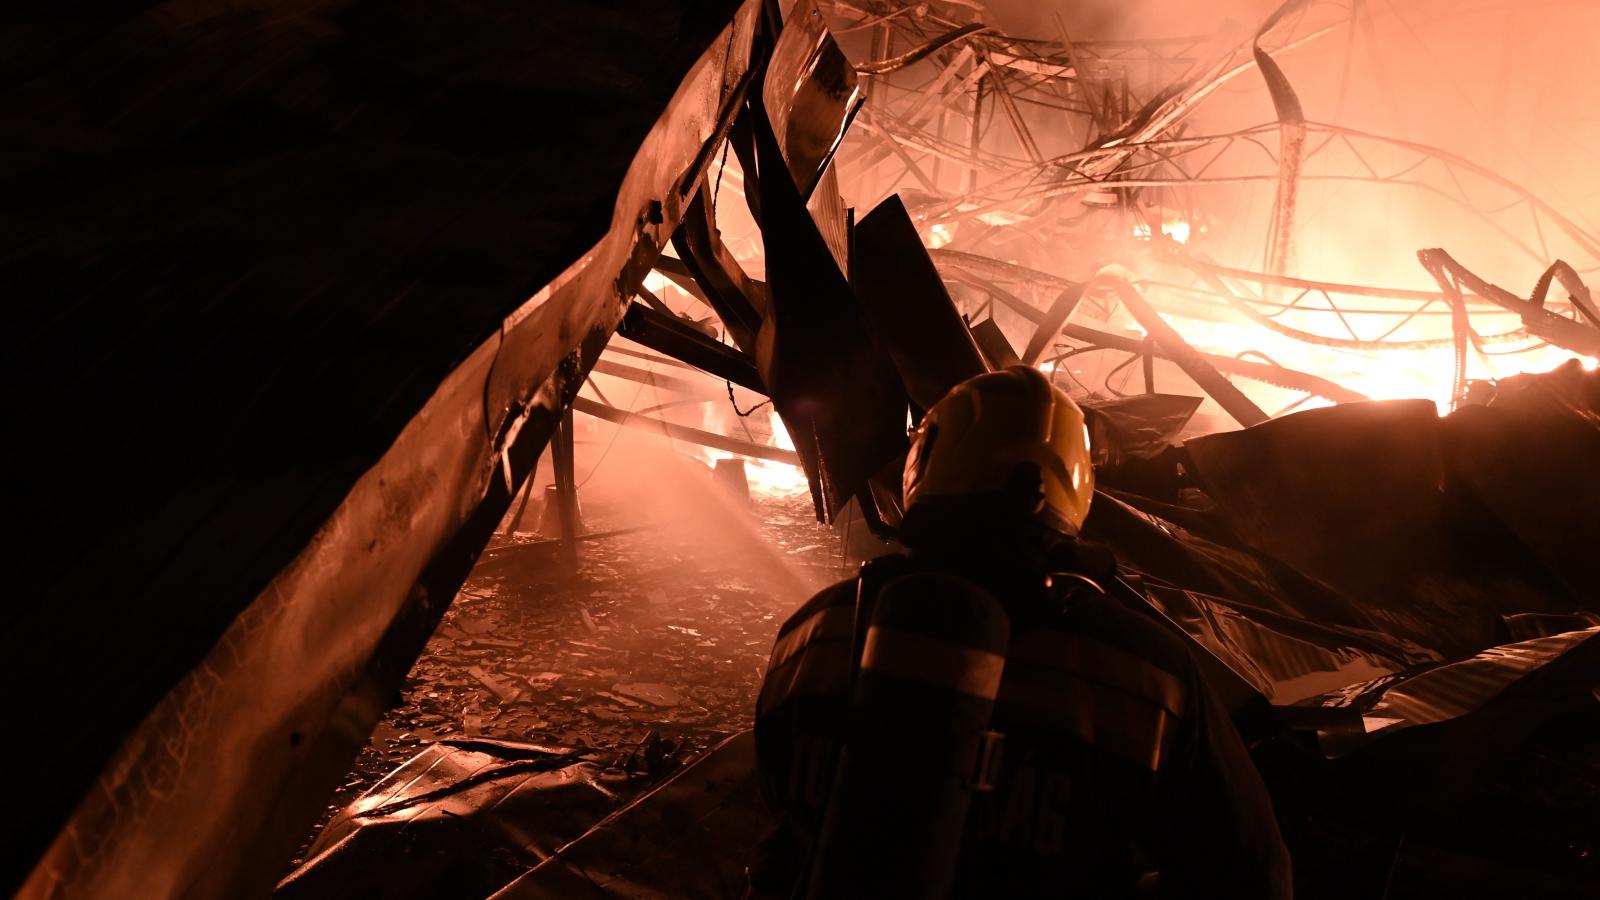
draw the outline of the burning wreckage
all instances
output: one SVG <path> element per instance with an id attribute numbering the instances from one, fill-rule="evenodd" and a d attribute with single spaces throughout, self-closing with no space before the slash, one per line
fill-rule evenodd
<path id="1" fill-rule="evenodd" d="M 1595 217 L 1540 197 L 1462 154 L 1359 125 L 1363 58 L 1391 106 L 1383 36 L 1520 11 L 1290 0 L 1247 27 L 1145 41 L 1080 33 L 1073 16 L 1007 3 L 821 2 L 441 9 L 319 1 L 285 13 L 154 4 L 94 18 L 63 13 L 12 26 L 3 111 L 13 208 L 0 265 L 23 308 L 6 353 L 16 421 L 44 423 L 12 444 L 17 486 L 23 529 L 6 680 L 27 726 L 5 829 L 7 886 L 26 896 L 411 897 L 734 896 L 767 820 L 745 731 L 693 756 L 653 731 L 619 749 L 528 737 L 551 723 L 504 713 L 535 695 L 562 707 L 554 656 L 519 639 L 509 619 L 463 614 L 486 580 L 561 571 L 639 525 L 584 532 L 575 475 L 586 421 L 665 437 L 740 490 L 804 496 L 818 520 L 851 526 L 854 559 L 889 551 L 898 529 L 908 425 L 965 378 L 1013 365 L 1033 366 L 1075 396 L 1087 414 L 1098 488 L 1083 534 L 1117 554 L 1121 598 L 1190 641 L 1269 786 L 1303 897 L 1578 896 L 1600 885 L 1600 528 L 1600 312 L 1587 285 L 1600 269 Z M 477 706 L 325 824 L 293 872 L 282 869 L 425 649 L 439 679 L 521 725 L 490 729 Z M 637 681 L 597 691 L 609 718 L 647 722 L 708 689 Z M 1387 255 L 1411 212 L 1437 223 L 1406 268 Z M 583 657 L 632 625 L 581 606 Z M 651 583 L 612 585 L 616 607 L 668 602 L 661 568 Z M 462 715 L 451 694 L 404 720 L 417 730 Z M 538 529 L 524 526 L 546 446 L 553 464 Z M 751 631 L 759 666 L 776 625 L 769 609 Z M 752 597 L 724 587 L 704 615 Z M 696 628 L 670 625 L 684 645 L 712 646 Z M 602 686 L 630 675 L 590 659 Z"/>

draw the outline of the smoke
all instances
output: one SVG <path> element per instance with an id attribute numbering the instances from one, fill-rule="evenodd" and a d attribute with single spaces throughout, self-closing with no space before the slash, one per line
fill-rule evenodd
<path id="1" fill-rule="evenodd" d="M 828 572 L 800 565 L 763 531 L 763 516 L 771 511 L 759 504 L 748 503 L 712 481 L 711 456 L 729 456 L 671 436 L 654 426 L 622 426 L 579 413 L 575 415 L 575 466 L 585 530 L 588 534 L 644 527 L 628 540 L 661 545 L 663 566 L 688 565 L 720 570 L 732 564 L 747 572 L 749 580 L 785 608 L 796 605 L 824 584 Z M 741 435 L 741 427 L 722 422 L 727 397 L 696 402 L 651 385 L 596 374 L 591 380 L 618 408 L 640 414 L 639 420 L 663 418 L 716 433 Z M 775 443 L 767 418 L 753 415 L 748 436 L 755 443 Z M 554 475 L 544 460 L 533 485 L 533 497 L 542 498 Z M 788 503 L 809 517 L 809 497 L 801 492 Z M 524 531 L 533 531 L 540 521 L 537 512 L 531 509 L 521 524 Z M 784 492 L 774 491 L 768 503 L 781 503 Z M 740 401 L 751 406 L 755 401 L 745 396 Z"/>
<path id="2" fill-rule="evenodd" d="M 1594 104 L 1594 61 L 1600 48 L 1600 2 L 1521 3 L 1502 0 L 1466 4 L 1433 0 L 1361 0 L 1350 4 L 1305 3 L 1278 28 L 1282 34 L 1308 34 L 1321 22 L 1339 23 L 1317 38 L 1273 53 L 1297 94 L 1308 120 L 1435 148 L 1518 184 L 1586 230 L 1600 231 L 1600 105 Z M 1441 246 L 1490 279 L 1523 293 L 1552 259 L 1577 252 L 1558 234 L 1536 234 L 1550 225 L 1512 211 L 1497 221 L 1537 255 L 1439 193 L 1462 176 L 1430 163 L 1378 185 L 1353 176 L 1400 173 L 1413 154 L 1375 144 L 1349 148 L 1336 141 L 1308 161 L 1300 199 L 1299 269 L 1305 277 L 1393 287 L 1432 287 L 1431 281 L 1414 260 L 1417 248 Z M 1237 38 L 1251 33 L 1279 4 L 1272 2 L 1187 3 L 1163 0 L 1031 3 L 1020 0 L 986 0 L 984 15 L 1007 32 L 1058 39 L 1057 15 L 1077 40 L 1139 40 L 1230 32 Z M 1203 188 L 1217 217 L 1217 253 L 1231 266 L 1258 267 L 1273 185 Z M 1274 110 L 1259 72 L 1247 72 L 1211 98 L 1188 119 L 1188 134 L 1223 134 L 1274 120 Z M 1521 199 L 1489 184 L 1467 183 L 1461 189 L 1489 207 Z M 1574 259 L 1580 269 L 1600 260 Z"/>
<path id="3" fill-rule="evenodd" d="M 1592 101 L 1594 52 L 1600 48 L 1600 3 L 1412 0 L 1193 3 L 1158 0 L 1035 3 L 1021 0 L 916 7 L 907 15 L 932 17 L 889 38 L 894 52 L 973 16 L 1021 42 L 987 37 L 986 94 L 949 92 L 919 107 L 921 92 L 977 72 L 982 60 L 955 48 L 884 79 L 870 79 L 864 135 L 840 151 L 839 162 L 846 199 L 863 208 L 896 191 L 923 220 L 925 242 L 1082 281 L 1112 262 L 1153 283 L 1151 299 L 1197 347 L 1230 356 L 1253 351 L 1380 398 L 1419 396 L 1450 402 L 1455 368 L 1450 315 L 1442 303 L 1409 315 L 1419 300 L 1395 300 L 1386 290 L 1438 292 L 1441 288 L 1417 261 L 1417 250 L 1439 247 L 1490 281 L 1524 297 L 1551 262 L 1565 259 L 1593 283 L 1600 279 L 1600 114 Z M 1246 283 L 1245 296 L 1297 305 L 1272 314 L 1287 329 L 1383 349 L 1333 348 L 1279 333 L 1190 290 L 1196 276 L 1162 256 L 1160 233 L 1174 235 L 1187 256 L 1243 271 L 1280 271 L 1268 258 L 1284 139 L 1276 103 L 1249 51 L 1259 31 L 1259 44 L 1284 73 L 1306 122 L 1286 275 L 1377 289 L 1377 303 L 1345 294 L 1337 312 L 1315 290 L 1297 295 Z M 1135 180 L 1098 187 L 1067 155 L 1082 149 L 1221 58 L 1231 58 L 1235 75 L 1173 121 L 1117 175 Z M 1546 370 L 1572 355 L 1526 337 L 1518 319 L 1479 301 L 1472 316 L 1475 331 L 1494 339 L 1492 353 L 1469 352 L 1468 379 Z M 1136 371 L 1121 353 L 1077 358 L 1066 372 L 1092 391 L 1130 389 Z M 1033 325 L 1007 315 L 982 288 L 958 283 L 952 292 L 965 312 L 995 317 L 1016 344 L 1028 340 Z M 1072 85 L 1039 67 L 1038 56 L 1061 60 L 1067 35 L 1077 49 Z M 873 58 L 875 28 L 846 32 L 845 51 L 857 59 Z M 1247 385 L 1268 409 L 1306 404 L 1304 396 Z M 1048 306 L 1056 290 L 1009 283 L 1005 286 L 1036 307 Z M 995 71 L 1016 97 L 1010 106 L 995 95 Z M 1158 381 L 1180 391 L 1185 385 L 1157 364 Z M 1028 86 L 1037 75 L 1058 79 L 1049 91 Z M 1076 181 L 1051 195 L 1030 188 Z M 903 154 L 885 152 L 885 136 L 900 142 Z M 1112 309 L 1104 326 L 1121 330 Z"/>

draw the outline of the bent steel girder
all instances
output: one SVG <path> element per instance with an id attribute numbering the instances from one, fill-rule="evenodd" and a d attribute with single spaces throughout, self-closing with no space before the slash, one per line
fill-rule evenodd
<path id="1" fill-rule="evenodd" d="M 1358 350 L 1415 350 L 1449 346 L 1456 342 L 1455 337 L 1411 340 L 1391 340 L 1391 336 L 1417 318 L 1454 314 L 1450 308 L 1453 298 L 1445 293 L 1349 285 L 1237 270 L 1200 260 L 1189 253 L 1169 249 L 1164 256 L 1198 276 L 1200 284 L 1178 284 L 1148 280 L 1142 284 L 1167 296 L 1176 294 L 1188 301 L 1205 304 L 1204 313 L 1215 313 L 1222 304 L 1265 328 L 1299 341 L 1334 348 Z M 1291 312 L 1336 320 L 1348 336 L 1322 334 L 1286 325 L 1277 318 Z M 1481 344 L 1503 344 L 1529 340 L 1526 328 L 1476 336 Z M 1360 336 L 1348 316 L 1384 317 L 1382 333 L 1368 337 Z M 1503 312 L 1496 304 L 1468 303 L 1465 309 L 1469 314 Z M 1342 305 L 1350 297 L 1361 297 L 1371 302 L 1355 309 Z M 1302 301 L 1312 297 L 1319 297 L 1326 307 L 1303 306 Z M 1378 305 L 1384 301 L 1395 304 L 1386 308 Z M 1184 300 L 1172 298 L 1181 309 Z M 1285 300 L 1281 297 L 1289 291 L 1295 292 Z"/>
<path id="2" fill-rule="evenodd" d="M 1189 344 L 1149 303 L 1132 283 L 1127 272 L 1119 267 L 1106 267 L 1090 282 L 1089 287 L 1107 286 L 1114 290 L 1120 300 L 1165 354 L 1242 426 L 1248 427 L 1267 420 L 1268 416 L 1237 388 L 1227 381 L 1209 361 Z"/>
<path id="3" fill-rule="evenodd" d="M 1006 282 L 1042 286 L 1054 292 L 1064 292 L 1082 287 L 1079 283 L 1048 273 L 970 253 L 935 249 L 929 253 L 946 279 L 970 285 L 984 292 L 1037 327 L 1049 320 L 1049 313 L 1006 290 L 995 282 Z M 1202 352 L 1199 357 L 1219 371 L 1289 390 L 1311 393 L 1340 403 L 1369 399 L 1366 395 L 1315 375 L 1271 363 L 1257 363 L 1238 358 Z M 1088 345 L 1139 354 L 1153 351 L 1143 340 L 1065 321 L 1058 331 L 1061 335 Z M 1155 355 L 1170 359 L 1162 348 L 1154 348 Z"/>
<path id="4" fill-rule="evenodd" d="M 1566 265 L 1558 263 L 1542 274 L 1530 298 L 1522 298 L 1481 278 L 1458 262 L 1442 249 L 1424 249 L 1417 252 L 1418 261 L 1433 276 L 1452 303 L 1452 308 L 1464 311 L 1463 289 L 1520 316 L 1528 332 L 1556 346 L 1595 358 L 1600 358 L 1600 317 L 1595 313 L 1588 289 Z M 1574 305 L 1588 321 L 1582 322 L 1560 316 L 1546 308 L 1543 301 L 1552 277 L 1559 276 L 1573 295 Z M 1464 374 L 1458 374 L 1457 394 L 1464 390 Z M 1465 352 L 1458 347 L 1458 358 Z"/>

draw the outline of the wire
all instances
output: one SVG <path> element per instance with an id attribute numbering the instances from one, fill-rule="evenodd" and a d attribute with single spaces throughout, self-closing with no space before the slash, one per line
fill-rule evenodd
<path id="1" fill-rule="evenodd" d="M 737 405 L 732 386 L 731 381 L 726 381 L 729 400 L 734 412 L 742 419 L 751 415 L 764 406 L 771 404 L 772 400 L 769 398 L 751 407 L 749 410 L 741 411 Z"/>
<path id="2" fill-rule="evenodd" d="M 611 451 L 624 428 L 621 423 L 617 423 L 614 432 L 601 455 L 595 462 L 582 481 L 577 483 L 574 487 L 574 492 L 583 487 L 596 473 Z M 646 384 L 654 380 L 641 380 L 628 407 L 630 411 L 636 403 Z M 596 386 L 596 393 L 600 392 Z"/>
<path id="3" fill-rule="evenodd" d="M 1120 398 L 1129 396 L 1128 394 L 1112 386 L 1111 381 L 1117 374 L 1143 358 L 1143 353 L 1133 353 L 1125 360 L 1116 366 L 1103 377 L 1104 387 L 1114 395 Z"/>

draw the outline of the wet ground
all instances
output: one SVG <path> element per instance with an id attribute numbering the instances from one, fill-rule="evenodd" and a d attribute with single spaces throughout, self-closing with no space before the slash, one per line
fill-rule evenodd
<path id="1" fill-rule="evenodd" d="M 729 499 L 708 480 L 691 479 L 653 497 L 645 509 L 626 490 L 583 495 L 585 533 L 621 532 L 580 542 L 577 564 L 564 562 L 559 547 L 531 531 L 493 541 L 410 673 L 398 704 L 379 725 L 323 817 L 331 816 L 427 744 L 441 739 L 475 736 L 627 753 L 647 742 L 683 762 L 753 723 L 754 703 L 774 635 L 787 614 L 815 589 L 854 571 L 844 565 L 840 537 L 814 520 L 809 495 L 757 498 L 747 505 Z M 523 522 L 540 521 L 536 509 Z"/>

